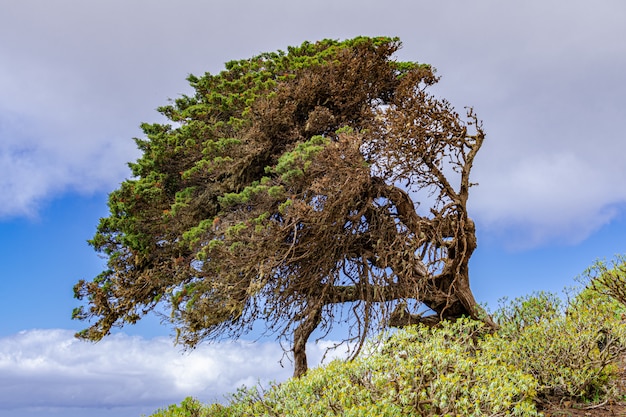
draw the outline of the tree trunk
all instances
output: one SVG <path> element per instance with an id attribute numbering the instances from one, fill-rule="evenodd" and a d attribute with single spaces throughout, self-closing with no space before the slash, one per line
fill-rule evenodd
<path id="1" fill-rule="evenodd" d="M 294 361 L 294 377 L 298 378 L 305 374 L 308 369 L 306 351 L 306 344 L 310 336 L 320 323 L 322 315 L 322 305 L 319 306 L 311 307 L 309 312 L 294 331 L 294 343 L 293 347 Z"/>
<path id="2" fill-rule="evenodd" d="M 464 316 L 484 322 L 486 326 L 494 330 L 498 329 L 499 326 L 482 309 L 475 300 L 468 283 L 467 276 L 459 276 L 455 282 L 449 282 L 445 283 L 445 280 L 440 280 L 438 286 L 434 286 L 425 292 L 420 299 L 423 303 L 437 314 L 425 316 L 410 313 L 405 303 L 400 303 L 390 315 L 388 323 L 390 327 L 402 327 L 420 323 L 429 326 L 434 326 L 443 320 L 449 319 L 453 320 Z"/>

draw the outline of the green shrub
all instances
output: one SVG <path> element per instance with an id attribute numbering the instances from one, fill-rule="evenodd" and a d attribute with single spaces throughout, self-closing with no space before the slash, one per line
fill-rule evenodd
<path id="1" fill-rule="evenodd" d="M 618 359 L 626 355 L 626 327 L 623 322 L 626 307 L 605 288 L 618 288 L 624 278 L 621 268 L 612 272 L 594 275 L 586 281 L 586 287 L 565 305 L 559 297 L 551 293 L 541 292 L 517 299 L 500 307 L 493 315 L 502 328 L 493 334 L 485 332 L 481 322 L 465 319 L 443 323 L 437 328 L 416 326 L 381 335 L 378 342 L 373 341 L 361 355 L 352 362 L 334 361 L 324 367 L 312 369 L 303 377 L 272 385 L 266 391 L 259 387 L 243 388 L 233 395 L 228 406 L 215 404 L 205 407 L 191 397 L 156 413 L 151 417 L 221 417 L 266 416 L 284 417 L 369 416 L 534 416 L 541 415 L 536 406 L 538 400 L 552 396 L 590 402 L 601 402 L 616 397 L 616 376 Z"/>
<path id="2" fill-rule="evenodd" d="M 533 377 L 501 360 L 500 344 L 493 342 L 495 337 L 481 335 L 482 323 L 466 319 L 444 324 L 441 328 L 415 327 L 399 331 L 380 344 L 371 344 L 369 353 L 350 362 L 334 361 L 326 366 L 311 370 L 302 378 L 289 380 L 282 384 L 273 386 L 264 392 L 256 388 L 240 390 L 233 398 L 230 407 L 219 409 L 223 416 L 291 416 L 295 417 L 344 416 L 352 417 L 363 416 L 485 416 L 494 414 L 528 416 L 538 415 L 534 402 L 537 384 Z"/>
<path id="3" fill-rule="evenodd" d="M 600 297 L 615 308 L 615 314 L 626 315 L 626 255 L 616 256 L 610 263 L 603 261 L 598 261 L 584 272 L 583 276 L 578 278 L 594 295 L 595 298 Z"/>
<path id="4" fill-rule="evenodd" d="M 517 298 L 511 302 L 507 302 L 506 298 L 501 301 L 500 307 L 494 314 L 494 318 L 501 327 L 498 334 L 512 336 L 521 334 L 523 330 L 530 326 L 548 322 L 560 316 L 563 311 L 562 302 L 558 296 L 552 293 L 541 291 L 528 296 L 525 296 Z"/>
<path id="5" fill-rule="evenodd" d="M 559 299 L 554 294 L 538 293 L 532 296 L 520 298 L 499 310 L 495 315 L 503 328 L 497 333 L 503 344 L 501 348 L 506 361 L 534 377 L 538 381 L 540 394 L 574 398 L 583 401 L 589 401 L 593 399 L 604 399 L 614 394 L 614 385 L 617 360 L 626 353 L 626 329 L 616 313 L 617 303 L 613 300 L 596 292 L 588 287 L 572 300 L 565 311 L 561 311 Z"/>
<path id="6" fill-rule="evenodd" d="M 188 397 L 182 401 L 180 405 L 171 405 L 166 408 L 168 409 L 160 409 L 149 417 L 209 417 L 218 416 L 219 414 L 210 413 L 210 410 L 215 408 L 215 406 L 220 407 L 219 405 L 208 407 L 203 406 L 198 400 Z"/>
<path id="7" fill-rule="evenodd" d="M 481 323 L 467 319 L 461 319 L 453 323 L 444 322 L 440 328 L 416 327 L 400 331 L 385 344 L 380 354 L 374 355 L 364 361 L 373 371 L 373 383 L 379 396 L 387 402 L 402 406 L 402 413 L 394 415 L 420 415 L 424 416 L 447 415 L 477 416 L 498 414 L 531 416 L 537 414 L 533 402 L 536 391 L 536 383 L 534 379 L 502 360 L 499 346 L 492 335 L 485 335 Z"/>

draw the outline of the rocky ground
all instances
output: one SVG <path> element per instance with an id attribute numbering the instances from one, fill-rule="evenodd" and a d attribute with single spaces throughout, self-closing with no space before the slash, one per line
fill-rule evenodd
<path id="1" fill-rule="evenodd" d="M 598 406 L 587 406 L 583 405 L 575 406 L 557 406 L 543 411 L 545 417 L 609 417 L 626 416 L 626 405 L 622 402 L 617 404 L 606 404 Z"/>
<path id="2" fill-rule="evenodd" d="M 581 404 L 564 404 L 548 405 L 546 409 L 543 412 L 545 417 L 609 417 L 626 416 L 626 403 L 620 402 L 621 403 L 595 405 Z"/>

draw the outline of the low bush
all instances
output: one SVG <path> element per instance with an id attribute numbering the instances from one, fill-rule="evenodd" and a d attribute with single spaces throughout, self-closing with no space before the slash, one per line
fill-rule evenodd
<path id="1" fill-rule="evenodd" d="M 334 361 L 323 367 L 311 370 L 303 377 L 276 384 L 265 390 L 255 387 L 241 390 L 233 395 L 228 406 L 216 404 L 204 406 L 189 397 L 182 403 L 157 412 L 151 417 L 187 417 L 292 416 L 296 417 L 339 416 L 539 416 L 538 405 L 544 400 L 568 398 L 580 402 L 600 402 L 616 398 L 617 363 L 626 353 L 626 327 L 623 322 L 626 306 L 604 289 L 617 285 L 602 274 L 586 279 L 586 288 L 565 304 L 554 294 L 541 292 L 506 303 L 492 315 L 501 327 L 496 333 L 488 333 L 481 322 L 465 319 L 443 323 L 437 327 L 415 326 L 383 334 L 352 362 Z M 625 279 L 622 275 L 612 274 L 620 280 Z"/>
<path id="2" fill-rule="evenodd" d="M 149 417 L 209 417 L 209 416 L 213 417 L 215 414 L 210 413 L 210 409 L 215 407 L 213 406 L 207 407 L 195 399 L 188 397 L 182 401 L 180 405 L 171 405 L 164 409 L 158 410 Z"/>
<path id="3" fill-rule="evenodd" d="M 502 359 L 497 337 L 482 334 L 482 323 L 465 318 L 454 322 L 446 322 L 436 329 L 421 326 L 404 329 L 392 335 L 382 344 L 370 344 L 370 352 L 350 362 L 334 361 L 326 366 L 311 370 L 301 379 L 293 379 L 262 392 L 257 388 L 242 390 L 233 396 L 230 406 L 217 408 L 214 404 L 210 414 L 208 407 L 198 412 L 206 414 L 190 414 L 190 417 L 210 415 L 234 416 L 292 416 L 296 417 L 339 416 L 438 416 L 449 415 L 478 416 L 499 414 L 531 416 L 538 414 L 534 404 L 537 386 L 535 379 Z M 175 416 L 179 414 L 157 414 L 152 417 Z"/>
<path id="4" fill-rule="evenodd" d="M 626 353 L 626 327 L 621 323 L 620 315 L 615 313 L 620 309 L 619 303 L 588 288 L 583 291 L 571 301 L 566 310 L 561 311 L 559 298 L 552 294 L 541 293 L 518 299 L 500 310 L 496 315 L 501 327 L 497 337 L 503 342 L 502 349 L 503 358 L 512 365 L 533 376 L 537 380 L 540 397 L 557 396 L 583 401 L 605 399 L 615 394 L 615 386 L 610 382 L 615 380 L 618 359 Z"/>

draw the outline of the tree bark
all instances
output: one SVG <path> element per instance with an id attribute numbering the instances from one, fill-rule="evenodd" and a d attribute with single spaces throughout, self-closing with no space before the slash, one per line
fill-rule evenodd
<path id="1" fill-rule="evenodd" d="M 322 305 L 311 307 L 311 308 L 294 332 L 294 343 L 293 347 L 294 361 L 294 377 L 298 378 L 302 376 L 307 372 L 308 368 L 306 352 L 306 344 L 310 336 L 320 323 L 322 316 Z"/>

